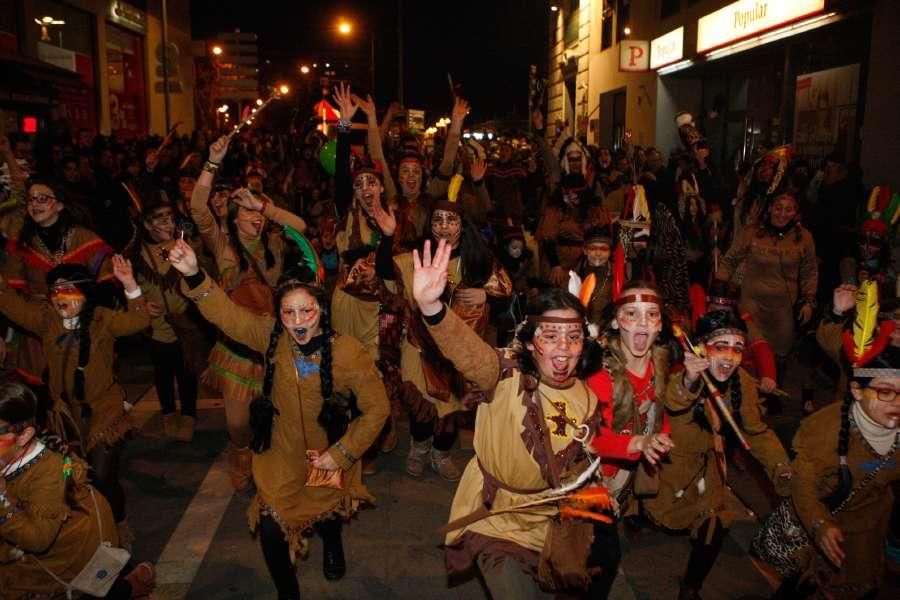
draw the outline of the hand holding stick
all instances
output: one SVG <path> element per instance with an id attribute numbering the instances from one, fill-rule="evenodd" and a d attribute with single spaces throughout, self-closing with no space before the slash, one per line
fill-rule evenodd
<path id="1" fill-rule="evenodd" d="M 709 378 L 708 374 L 703 370 L 700 375 L 721 415 L 731 428 L 741 444 L 746 450 L 750 450 L 750 446 L 741 430 L 735 421 L 731 413 L 725 405 L 721 394 L 718 389 Z M 686 333 L 677 325 L 672 324 L 673 333 L 680 343 L 685 352 L 690 353 L 696 356 L 700 356 L 687 337 Z"/>

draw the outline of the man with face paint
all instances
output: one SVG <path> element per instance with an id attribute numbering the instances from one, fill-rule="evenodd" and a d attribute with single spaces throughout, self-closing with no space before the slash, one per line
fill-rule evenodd
<path id="1" fill-rule="evenodd" d="M 843 361 L 850 382 L 842 401 L 833 403 L 804 419 L 793 440 L 795 473 L 791 487 L 791 503 L 784 508 L 803 526 L 814 548 L 807 547 L 787 556 L 767 554 L 763 545 L 757 555 L 767 561 L 766 574 L 777 580 L 785 576 L 777 597 L 792 598 L 818 597 L 839 598 L 860 598 L 877 597 L 884 564 L 885 539 L 897 482 L 900 477 L 900 426 L 900 351 L 892 340 L 895 329 L 894 320 L 883 320 L 871 331 L 859 325 L 878 314 L 878 304 L 869 302 L 870 295 L 864 291 L 857 299 L 856 308 L 862 319 L 849 324 L 844 334 Z M 892 551 L 896 551 L 897 530 L 895 523 L 891 532 Z M 767 522 L 756 540 L 769 539 Z"/>
<path id="2" fill-rule="evenodd" d="M 386 280 L 397 279 L 412 313 L 407 325 L 410 333 L 403 342 L 401 361 L 402 388 L 400 392 L 410 413 L 411 445 L 406 464 L 407 473 L 415 477 L 422 476 L 427 463 L 444 479 L 454 481 L 459 479 L 460 473 L 449 455 L 457 436 L 454 414 L 467 409 L 468 398 L 479 393 L 476 387 L 466 381 L 434 346 L 427 331 L 416 316 L 413 289 L 414 262 L 412 252 L 393 257 L 393 274 L 381 247 L 377 263 L 380 275 Z M 433 244 L 444 243 L 450 253 L 446 301 L 454 312 L 479 335 L 484 335 L 489 314 L 488 297 L 507 298 L 512 294 L 512 284 L 506 272 L 496 263 L 478 231 L 466 222 L 460 205 L 453 199 L 445 198 L 434 203 L 431 215 L 431 239 Z"/>
<path id="3" fill-rule="evenodd" d="M 9 287 L 23 292 L 28 299 L 41 302 L 46 301 L 48 289 L 46 275 L 51 269 L 60 264 L 83 265 L 99 283 L 113 282 L 114 278 L 110 261 L 112 249 L 93 232 L 72 223 L 64 205 L 61 191 L 54 185 L 34 180 L 26 188 L 25 209 L 27 216 L 24 225 L 18 235 L 10 236 L 7 243 L 8 258 L 3 274 Z M 16 342 L 16 374 L 31 385 L 43 385 L 42 374 L 46 366 L 41 343 L 36 337 L 22 334 Z"/>
<path id="4" fill-rule="evenodd" d="M 361 504 L 375 500 L 362 483 L 360 458 L 382 429 L 390 408 L 377 368 L 358 340 L 332 331 L 327 297 L 321 288 L 291 275 L 282 279 L 275 293 L 277 313 L 273 316 L 257 315 L 234 303 L 198 266 L 195 252 L 180 239 L 170 253 L 170 261 L 184 276 L 182 290 L 196 305 L 204 317 L 233 339 L 264 355 L 266 367 L 261 396 L 253 402 L 254 423 L 252 469 L 257 491 L 248 513 L 251 530 L 259 533 L 265 561 L 281 598 L 300 598 L 295 562 L 308 553 L 308 537 L 314 527 L 323 539 L 323 574 L 329 581 L 342 578 L 346 569 L 341 536 L 341 522 L 356 513 Z M 328 472 L 341 471 L 343 482 L 339 488 L 310 484 L 307 478 L 311 466 Z M 360 415 L 348 423 L 346 399 L 354 395 Z"/>
<path id="5" fill-rule="evenodd" d="M 269 219 L 300 234 L 307 228 L 303 219 L 286 210 L 279 208 L 265 195 L 257 195 L 244 187 L 231 193 L 225 234 L 210 209 L 208 202 L 215 178 L 227 153 L 231 137 L 223 136 L 210 146 L 209 155 L 191 195 L 190 213 L 206 249 L 214 258 L 219 281 L 231 298 L 257 314 L 270 315 L 274 313 L 273 292 L 284 269 L 284 259 L 287 243 L 283 232 L 270 235 L 266 226 Z M 251 463 L 249 417 L 249 402 L 260 393 L 263 375 L 262 356 L 222 335 L 209 354 L 209 368 L 204 372 L 202 380 L 222 393 L 225 404 L 226 417 L 230 441 L 228 455 L 232 485 L 238 490 L 248 489 L 251 481 L 250 467 Z"/>
<path id="6" fill-rule="evenodd" d="M 576 271 L 582 281 L 592 273 L 596 279 L 596 284 L 588 305 L 588 318 L 591 323 L 606 327 L 600 322 L 606 307 L 611 302 L 612 284 L 612 268 L 610 262 L 612 239 L 609 228 L 594 227 L 587 230 L 584 235 L 583 254 L 578 263 Z"/>
<path id="7" fill-rule="evenodd" d="M 756 381 L 739 367 L 746 347 L 746 324 L 731 311 L 706 313 L 698 322 L 694 336 L 703 353 L 703 358 L 686 351 L 683 372 L 674 372 L 669 378 L 665 394 L 665 405 L 671 424 L 674 446 L 660 472 L 659 492 L 655 497 L 645 500 L 644 505 L 651 519 L 669 531 L 690 531 L 692 548 L 684 575 L 680 581 L 679 599 L 698 598 L 704 581 L 714 564 L 732 521 L 738 516 L 726 503 L 726 438 L 730 434 L 699 375 L 704 371 L 722 395 L 723 402 L 746 435 L 751 453 L 761 464 L 780 495 L 788 495 L 792 472 L 787 454 L 774 432 L 768 429 L 760 412 Z"/>
<path id="8" fill-rule="evenodd" d="M 583 309 L 575 297 L 557 288 L 542 292 L 526 309 L 527 318 L 517 336 L 522 350 L 493 349 L 480 339 L 446 304 L 445 293 L 453 249 L 442 239 L 433 257 L 427 241 L 422 254 L 414 253 L 413 296 L 418 309 L 416 318 L 423 320 L 438 348 L 466 378 L 475 382 L 486 395 L 477 408 L 475 439 L 476 456 L 470 460 L 455 493 L 445 537 L 445 560 L 450 576 L 478 567 L 493 598 L 550 598 L 539 586 L 550 585 L 554 590 L 602 598 L 602 590 L 585 570 L 596 566 L 606 550 L 595 543 L 572 549 L 570 562 L 554 554 L 543 564 L 541 556 L 556 511 L 507 512 L 469 521 L 486 505 L 497 511 L 576 478 L 585 464 L 585 447 L 578 439 L 598 433 L 600 415 L 596 398 L 582 379 L 585 373 L 600 366 L 585 359 L 586 327 Z M 580 586 L 562 587 L 556 576 L 570 568 L 581 575 Z M 578 522 L 577 527 L 596 532 L 604 527 Z M 457 519 L 465 519 L 469 522 L 461 526 Z M 553 565 L 554 559 L 566 563 Z"/>

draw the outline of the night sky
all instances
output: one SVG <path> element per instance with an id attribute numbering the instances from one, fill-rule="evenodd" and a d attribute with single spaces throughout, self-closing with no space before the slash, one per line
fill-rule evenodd
<path id="1" fill-rule="evenodd" d="M 469 0 L 443 1 L 403 0 L 405 107 L 426 109 L 428 124 L 449 113 L 451 103 L 447 75 L 448 71 L 472 104 L 471 123 L 493 118 L 516 117 L 525 119 L 529 64 L 545 64 L 548 3 L 540 0 Z M 322 2 L 280 2 L 261 0 L 250 3 L 225 3 L 220 0 L 191 0 L 193 38 L 200 39 L 211 33 L 235 30 L 258 33 L 262 79 L 299 81 L 298 65 L 322 58 L 347 64 L 355 86 L 361 91 L 369 89 L 369 25 L 374 24 L 376 37 L 376 103 L 381 111 L 397 94 L 397 58 L 398 0 Z M 356 25 L 351 39 L 341 38 L 334 28 L 339 17 L 346 17 Z"/>

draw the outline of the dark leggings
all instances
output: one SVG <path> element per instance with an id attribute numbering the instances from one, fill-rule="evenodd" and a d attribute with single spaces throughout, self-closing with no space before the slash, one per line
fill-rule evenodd
<path id="1" fill-rule="evenodd" d="M 728 533 L 728 529 L 722 527 L 720 522 L 717 526 L 709 544 L 705 544 L 710 523 L 707 519 L 699 529 L 696 538 L 691 540 L 692 548 L 683 580 L 684 585 L 697 590 L 701 589 L 704 581 L 713 567 L 723 544 L 724 540 Z"/>
<path id="2" fill-rule="evenodd" d="M 601 567 L 600 574 L 593 578 L 588 592 L 584 597 L 596 600 L 607 598 L 616 577 L 621 557 L 620 541 L 616 524 L 609 524 L 599 523 L 594 526 L 594 540 L 591 547 L 591 551 L 588 561 L 588 567 Z"/>
<path id="3" fill-rule="evenodd" d="M 122 445 L 109 446 L 100 442 L 89 452 L 89 460 L 92 470 L 92 482 L 95 488 L 101 492 L 107 500 L 112 510 L 115 521 L 119 523 L 125 519 L 125 497 L 123 488 L 119 479 L 119 472 Z"/>
<path id="4" fill-rule="evenodd" d="M 279 600 L 298 600 L 301 596 L 295 567 L 291 561 L 288 543 L 279 525 L 271 516 L 266 515 L 261 517 L 259 524 L 259 534 L 261 546 L 266 564 L 277 591 Z"/>
<path id="5" fill-rule="evenodd" d="M 170 414 L 176 411 L 175 396 L 175 381 L 177 380 L 179 397 L 181 404 L 181 414 L 185 416 L 196 417 L 196 405 L 198 390 L 197 375 L 186 368 L 182 346 L 180 342 L 165 343 L 150 339 L 150 352 L 154 370 L 154 381 L 163 414 Z"/>
<path id="6" fill-rule="evenodd" d="M 420 442 L 425 441 L 433 437 L 433 441 L 432 445 L 435 450 L 442 451 L 447 451 L 451 449 L 455 443 L 457 438 L 457 432 L 455 427 L 445 432 L 435 433 L 435 420 L 426 423 L 418 422 L 411 416 L 410 419 L 410 430 L 411 436 L 415 441 Z"/>

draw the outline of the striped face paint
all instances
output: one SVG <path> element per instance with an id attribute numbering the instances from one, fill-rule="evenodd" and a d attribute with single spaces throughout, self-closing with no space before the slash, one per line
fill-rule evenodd
<path id="1" fill-rule="evenodd" d="M 86 298 L 82 292 L 74 285 L 70 283 L 62 283 L 51 287 L 49 296 L 51 303 L 62 318 L 71 318 L 76 316 L 81 312 Z"/>

